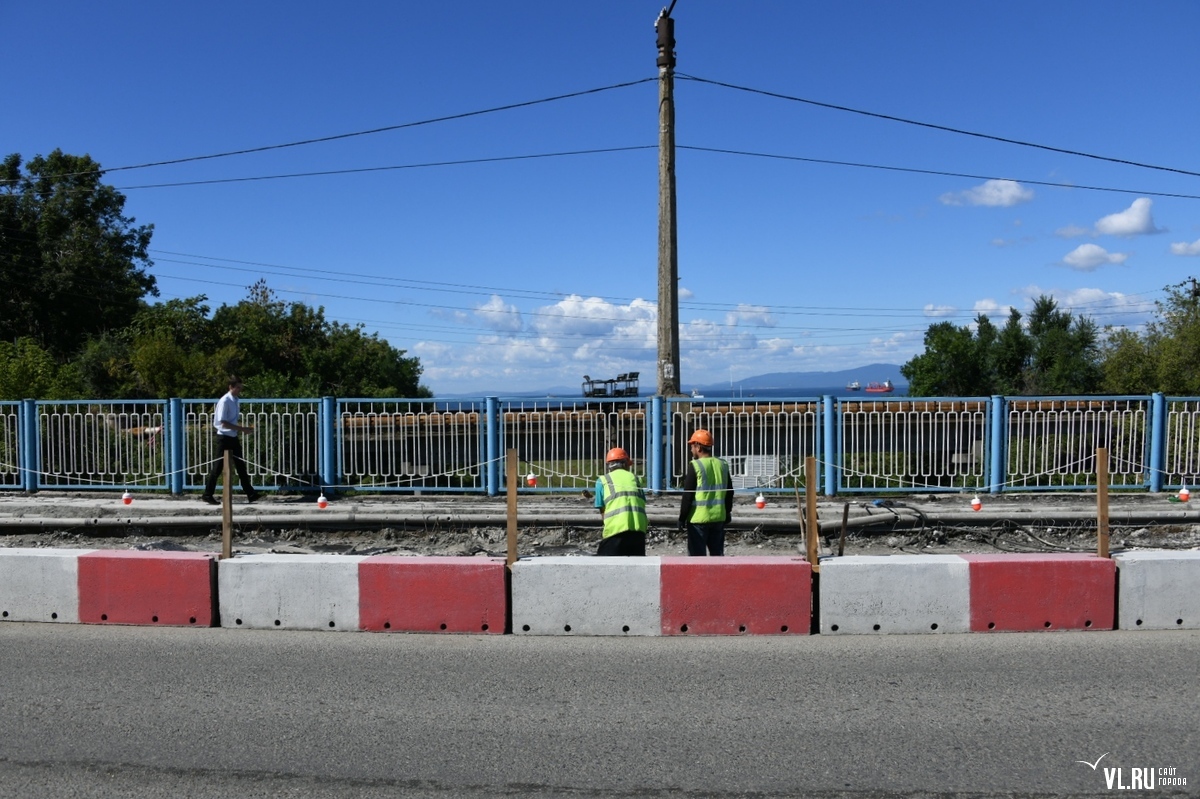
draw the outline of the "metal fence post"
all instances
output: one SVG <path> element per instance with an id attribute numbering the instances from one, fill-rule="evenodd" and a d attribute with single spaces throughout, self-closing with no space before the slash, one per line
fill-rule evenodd
<path id="1" fill-rule="evenodd" d="M 321 480 L 323 484 L 320 488 L 323 494 L 326 487 L 332 488 L 340 484 L 337 469 L 337 454 L 339 450 L 337 432 L 339 428 L 336 399 L 331 396 L 324 396 L 322 400 L 319 423 L 321 432 L 320 437 L 322 446 L 321 455 Z"/>
<path id="2" fill-rule="evenodd" d="M 824 470 L 825 494 L 831 497 L 836 495 L 837 483 L 837 470 L 841 455 L 836 450 L 836 428 L 835 401 L 833 395 L 824 395 L 822 406 L 823 452 L 821 456 L 824 460 L 825 466 Z"/>
<path id="3" fill-rule="evenodd" d="M 1153 493 L 1162 492 L 1164 477 L 1168 420 L 1165 397 L 1161 392 L 1156 392 L 1151 395 L 1151 416 L 1149 433 L 1150 437 L 1149 476 L 1149 490 Z"/>
<path id="4" fill-rule="evenodd" d="M 992 395 L 991 400 L 990 437 L 991 444 L 990 461 L 988 472 L 984 477 L 988 482 L 989 493 L 1000 493 L 1006 480 L 1005 455 L 1005 433 L 1006 429 L 1005 402 L 1003 397 L 999 395 Z"/>
<path id="5" fill-rule="evenodd" d="M 185 424 L 181 398 L 171 398 L 168 403 L 168 408 L 166 424 L 167 460 L 169 490 L 172 494 L 179 495 L 183 493 L 185 464 L 184 459 L 184 430 Z"/>
<path id="6" fill-rule="evenodd" d="M 664 445 L 665 438 L 664 423 L 665 422 L 663 396 L 657 395 L 651 398 L 651 414 L 650 418 L 651 444 L 649 451 L 650 463 L 650 489 L 655 492 L 661 492 L 664 487 L 664 458 L 665 454 Z"/>
<path id="7" fill-rule="evenodd" d="M 486 398 L 486 412 L 485 416 L 486 430 L 486 491 L 489 496 L 497 496 L 500 492 L 499 436 L 500 430 L 500 422 L 499 401 L 498 397 L 490 396 Z"/>
<path id="8" fill-rule="evenodd" d="M 22 471 L 22 482 L 27 493 L 35 493 L 38 489 L 38 454 L 40 450 L 40 443 L 38 435 L 38 425 L 36 400 L 30 399 L 24 399 L 21 404 L 22 415 L 20 430 L 20 444 L 19 465 Z"/>

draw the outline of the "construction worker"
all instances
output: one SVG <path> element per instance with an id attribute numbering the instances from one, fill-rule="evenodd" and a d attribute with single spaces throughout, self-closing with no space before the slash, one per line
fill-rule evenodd
<path id="1" fill-rule="evenodd" d="M 605 556 L 644 556 L 646 552 L 646 533 L 648 529 L 645 497 L 640 479 L 630 469 L 630 457 L 623 448 L 617 447 L 609 450 L 606 456 L 606 473 L 597 480 L 595 494 L 595 504 L 603 517 L 603 533 L 596 555 Z"/>
<path id="2" fill-rule="evenodd" d="M 697 429 L 688 440 L 691 457 L 690 466 L 685 471 L 679 521 L 679 527 L 688 533 L 688 555 L 693 556 L 724 555 L 725 525 L 730 519 L 734 500 L 734 495 L 729 467 L 723 460 L 713 456 L 713 436 L 706 429 Z"/>

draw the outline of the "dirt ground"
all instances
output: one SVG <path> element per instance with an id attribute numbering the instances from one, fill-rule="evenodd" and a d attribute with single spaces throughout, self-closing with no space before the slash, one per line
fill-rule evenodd
<path id="1" fill-rule="evenodd" d="M 1096 552 L 1098 517 L 1096 495 L 1039 495 L 986 496 L 984 509 L 973 513 L 967 497 L 956 495 L 824 498 L 817 502 L 819 555 L 995 552 Z M 506 556 L 508 525 L 504 498 L 376 496 L 339 498 L 319 511 L 312 497 L 274 495 L 249 507 L 239 495 L 233 499 L 232 541 L 234 553 L 311 553 L 482 556 Z M 126 507 L 119 495 L 41 493 L 33 496 L 0 496 L 0 547 L 63 547 L 220 552 L 222 544 L 221 509 L 203 505 L 193 496 L 139 496 Z M 1113 498 L 1109 515 L 1110 549 L 1200 549 L 1200 503 L 1180 504 L 1173 496 L 1140 494 Z M 587 497 L 539 496 L 522 498 L 517 511 L 517 555 L 593 555 L 600 539 L 600 520 Z M 753 497 L 739 497 L 727 536 L 727 555 L 805 555 L 806 549 L 800 521 L 805 509 L 798 498 L 775 494 L 764 509 L 756 508 Z M 678 498 L 663 495 L 649 500 L 651 527 L 647 542 L 648 555 L 686 555 L 686 538 L 675 526 Z"/>

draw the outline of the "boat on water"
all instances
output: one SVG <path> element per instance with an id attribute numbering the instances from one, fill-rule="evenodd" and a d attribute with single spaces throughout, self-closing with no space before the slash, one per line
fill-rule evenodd
<path id="1" fill-rule="evenodd" d="M 890 393 L 894 391 L 894 385 L 890 380 L 886 380 L 881 383 L 873 382 L 868 384 L 865 390 L 868 393 Z"/>
<path id="2" fill-rule="evenodd" d="M 851 391 L 860 391 L 862 388 L 860 381 L 850 381 L 846 386 L 846 390 Z"/>

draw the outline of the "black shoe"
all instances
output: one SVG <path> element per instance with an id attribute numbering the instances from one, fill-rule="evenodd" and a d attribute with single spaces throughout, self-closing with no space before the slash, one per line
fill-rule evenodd
<path id="1" fill-rule="evenodd" d="M 207 494 L 201 495 L 201 500 L 206 503 L 210 505 L 218 505 L 220 504 L 217 499 L 213 496 Z"/>
<path id="2" fill-rule="evenodd" d="M 261 492 L 255 492 L 251 494 L 248 494 L 246 498 L 248 504 L 252 504 L 262 498 Z"/>

